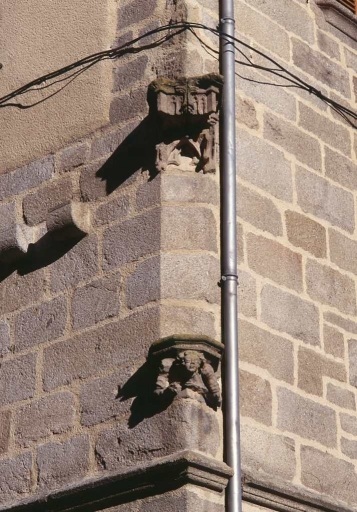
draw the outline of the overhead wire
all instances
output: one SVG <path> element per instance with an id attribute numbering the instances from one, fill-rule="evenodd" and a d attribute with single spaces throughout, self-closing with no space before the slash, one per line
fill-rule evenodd
<path id="1" fill-rule="evenodd" d="M 279 82 L 273 82 L 248 77 L 236 72 L 241 79 L 263 85 L 288 88 L 299 88 L 317 97 L 343 118 L 351 126 L 357 129 L 357 113 L 333 99 L 325 95 L 316 87 L 286 68 L 270 56 L 246 42 L 236 37 L 223 33 L 218 29 L 200 23 L 184 22 L 178 22 L 161 26 L 151 30 L 117 47 L 92 54 L 59 69 L 42 76 L 1 97 L 0 102 L 0 108 L 11 107 L 22 109 L 27 109 L 39 104 L 59 93 L 79 76 L 101 61 L 111 59 L 117 59 L 129 54 L 134 54 L 157 47 L 188 30 L 212 56 L 218 57 L 219 52 L 205 41 L 197 34 L 197 30 L 211 33 L 218 38 L 221 37 L 234 44 L 235 49 L 244 60 L 236 59 L 236 65 L 254 69 L 261 73 L 267 73 L 278 78 Z M 67 83 L 44 98 L 32 103 L 24 103 L 11 101 L 26 94 L 40 92 L 63 82 Z M 247 49 L 263 59 L 268 65 L 257 64 L 243 51 L 242 47 Z M 162 33 L 161 37 L 149 43 L 139 44 L 146 38 L 157 35 Z"/>

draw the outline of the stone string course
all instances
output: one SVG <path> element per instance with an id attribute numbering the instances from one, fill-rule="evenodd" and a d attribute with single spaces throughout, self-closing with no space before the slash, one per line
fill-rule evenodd
<path id="1" fill-rule="evenodd" d="M 114 442 L 117 428 L 128 421 L 131 403 L 115 399 L 118 390 L 144 362 L 150 344 L 159 337 L 177 332 L 195 332 L 220 338 L 219 291 L 219 229 L 218 176 L 184 173 L 166 173 L 150 181 L 147 173 L 139 170 L 108 196 L 105 182 L 95 176 L 123 141 L 147 114 L 146 86 L 158 73 L 172 75 L 184 65 L 183 74 L 198 74 L 216 69 L 216 64 L 197 43 L 187 39 L 187 54 L 175 55 L 174 46 L 166 48 L 162 61 L 149 52 L 115 64 L 110 126 L 60 151 L 0 177 L 0 199 L 15 205 L 19 220 L 43 234 L 46 213 L 68 198 L 89 202 L 93 231 L 62 257 L 34 271 L 5 274 L 0 284 L 0 501 L 2 506 L 40 492 L 59 488 L 104 471 L 106 463 L 99 455 L 107 436 Z M 357 461 L 357 356 L 356 283 L 357 279 L 356 182 L 357 134 L 318 99 L 296 89 L 274 87 L 237 78 L 237 144 L 239 215 L 239 297 L 243 468 L 251 473 L 268 475 L 356 507 Z M 331 30 L 313 1 L 293 0 L 240 0 L 236 2 L 241 37 L 332 97 L 356 110 L 355 75 L 357 52 L 348 39 Z M 130 39 L 159 23 L 157 1 L 124 1 L 118 16 L 118 42 Z M 199 0 L 187 8 L 189 20 L 217 23 L 216 2 Z M 245 67 L 237 70 L 249 79 L 266 81 L 268 76 Z M 247 504 L 246 511 L 257 512 L 265 509 Z M 179 3 L 171 14 L 175 18 L 182 14 Z M 110 459 L 110 467 L 119 466 L 120 457 Z M 111 170 L 120 176 L 120 161 Z M 142 510 L 139 502 L 129 510 Z M 262 58 L 251 54 L 258 64 Z"/>

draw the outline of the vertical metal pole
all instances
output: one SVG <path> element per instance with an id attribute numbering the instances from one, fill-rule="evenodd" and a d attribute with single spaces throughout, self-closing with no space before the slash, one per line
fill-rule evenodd
<path id="1" fill-rule="evenodd" d="M 221 67 L 224 78 L 222 113 L 221 148 L 221 195 L 222 229 L 221 241 L 222 249 L 222 261 L 221 265 L 222 277 L 222 308 L 223 338 L 225 346 L 224 386 L 225 398 L 225 443 L 226 463 L 235 470 L 227 488 L 226 502 L 228 512 L 242 512 L 242 498 L 240 452 L 239 382 L 238 347 L 237 288 L 238 284 L 237 269 L 237 239 L 236 216 L 236 141 L 235 118 L 235 53 L 234 42 L 223 35 L 221 39 Z M 221 32 L 233 37 L 235 25 L 233 0 L 221 0 L 221 20 L 220 24 Z"/>

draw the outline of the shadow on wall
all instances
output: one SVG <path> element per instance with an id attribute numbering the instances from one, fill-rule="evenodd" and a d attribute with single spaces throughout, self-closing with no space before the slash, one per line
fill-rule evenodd
<path id="1" fill-rule="evenodd" d="M 97 172 L 96 177 L 106 182 L 106 190 L 108 195 L 114 191 L 134 174 L 139 170 L 149 172 L 149 179 L 152 180 L 158 173 L 155 168 L 155 164 L 156 152 L 155 148 L 157 141 L 155 126 L 150 116 L 147 116 L 125 139 Z"/>
<path id="2" fill-rule="evenodd" d="M 155 132 L 154 125 L 148 116 L 131 132 L 96 173 L 96 179 L 106 182 L 106 192 L 108 196 L 138 171 L 149 171 L 149 180 L 153 179 L 158 173 L 155 169 Z M 20 258 L 17 251 L 15 259 L 8 255 L 3 260 L 0 254 L 0 282 L 4 280 L 14 272 L 25 275 L 50 265 L 62 257 L 84 238 L 87 234 L 78 234 L 66 237 L 61 232 L 48 232 L 35 243 L 30 243 L 26 252 Z"/>

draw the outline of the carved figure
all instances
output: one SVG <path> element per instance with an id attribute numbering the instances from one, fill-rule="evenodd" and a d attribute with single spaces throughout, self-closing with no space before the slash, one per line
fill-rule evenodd
<path id="1" fill-rule="evenodd" d="M 214 172 L 216 167 L 215 154 L 216 125 L 218 120 L 220 101 L 220 93 L 223 83 L 222 76 L 215 74 L 210 74 L 197 77 L 187 78 L 179 78 L 175 80 L 160 78 L 150 84 L 148 92 L 148 99 L 151 117 L 156 120 L 156 124 L 159 142 L 156 146 L 156 158 L 155 167 L 158 172 L 162 172 L 172 166 L 176 166 L 183 170 L 203 171 L 205 173 Z"/>
<path id="2" fill-rule="evenodd" d="M 165 358 L 161 360 L 158 377 L 156 383 L 155 394 L 159 396 L 164 394 L 173 396 L 197 398 L 197 395 L 201 397 L 206 401 L 208 405 L 217 406 L 221 404 L 221 394 L 216 375 L 212 366 L 201 351 L 190 350 L 186 350 L 179 353 L 175 359 L 171 358 Z"/>

